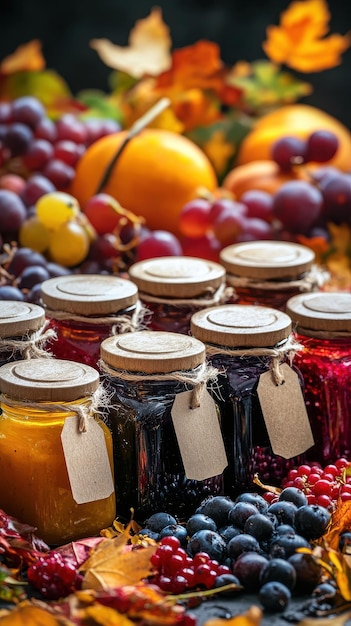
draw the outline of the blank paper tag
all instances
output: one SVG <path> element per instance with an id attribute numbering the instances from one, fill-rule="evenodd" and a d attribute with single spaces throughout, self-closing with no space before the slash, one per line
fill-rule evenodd
<path id="1" fill-rule="evenodd" d="M 285 363 L 279 366 L 285 382 L 281 385 L 276 385 L 271 372 L 268 371 L 261 375 L 258 386 L 258 394 L 273 453 L 288 459 L 299 455 L 314 445 L 313 437 L 300 384 L 297 374 L 288 364 Z"/>
<path id="2" fill-rule="evenodd" d="M 77 504 L 81 504 L 102 499 L 109 497 L 114 490 L 114 484 L 103 430 L 93 418 L 87 420 L 87 431 L 82 433 L 78 431 L 78 417 L 67 417 L 62 430 L 61 438 L 65 460 L 72 492 L 73 498 Z"/>
<path id="3" fill-rule="evenodd" d="M 190 405 L 193 391 L 187 391 L 176 395 L 171 414 L 186 476 L 188 479 L 203 480 L 221 474 L 228 464 L 215 403 L 213 399 L 205 388 L 202 394 L 200 407 L 191 409 Z"/>

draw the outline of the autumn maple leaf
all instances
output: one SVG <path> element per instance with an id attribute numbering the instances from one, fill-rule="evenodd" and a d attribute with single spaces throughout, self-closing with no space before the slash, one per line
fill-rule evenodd
<path id="1" fill-rule="evenodd" d="M 281 15 L 280 26 L 269 26 L 266 31 L 267 39 L 263 44 L 263 48 L 268 57 L 275 63 L 284 64 L 300 72 L 318 72 L 340 65 L 342 53 L 351 45 L 351 33 L 345 35 L 335 34 L 328 35 L 329 29 L 330 13 L 325 0 L 296 0 Z"/>

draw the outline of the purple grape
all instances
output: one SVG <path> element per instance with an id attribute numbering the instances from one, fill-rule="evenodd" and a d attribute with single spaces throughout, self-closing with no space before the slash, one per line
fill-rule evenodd
<path id="1" fill-rule="evenodd" d="M 255 552 L 243 552 L 237 559 L 233 565 L 232 572 L 239 580 L 246 590 L 251 592 L 254 591 L 258 591 L 260 584 L 260 575 L 262 570 L 268 563 L 268 559 L 262 555 Z"/>
<path id="2" fill-rule="evenodd" d="M 321 162 L 322 163 L 328 161 L 334 157 L 339 147 L 339 141 L 337 136 L 333 133 L 327 130 L 319 130 L 312 133 L 307 139 L 306 158 L 307 161 Z"/>
<path id="3" fill-rule="evenodd" d="M 32 289 L 36 285 L 50 278 L 50 275 L 46 268 L 41 265 L 32 265 L 26 267 L 20 275 L 19 278 L 19 285 L 18 285 L 21 290 L 26 289 Z"/>
<path id="4" fill-rule="evenodd" d="M 9 265 L 8 269 L 9 273 L 17 277 L 22 273 L 25 268 L 34 265 L 40 265 L 46 267 L 47 262 L 44 256 L 38 252 L 33 251 L 32 249 L 23 247 L 18 249 L 15 253 Z"/>
<path id="5" fill-rule="evenodd" d="M 276 141 L 273 145 L 271 150 L 272 158 L 279 166 L 283 170 L 287 171 L 291 169 L 293 165 L 298 165 L 305 162 L 306 148 L 306 142 L 294 136 L 284 136 Z"/>
<path id="6" fill-rule="evenodd" d="M 24 294 L 17 287 L 10 285 L 1 285 L 0 288 L 0 300 L 20 301 L 24 301 L 25 299 Z"/>
<path id="7" fill-rule="evenodd" d="M 27 151 L 33 139 L 33 133 L 31 129 L 27 126 L 21 123 L 17 122 L 10 124 L 7 128 L 5 136 L 3 138 L 3 142 L 5 146 L 10 150 L 12 158 L 13 157 L 24 155 Z"/>
<path id="8" fill-rule="evenodd" d="M 48 178 L 41 174 L 34 174 L 29 177 L 23 190 L 21 194 L 21 197 L 24 203 L 28 207 L 33 206 L 42 195 L 56 191 L 56 187 Z"/>
<path id="9" fill-rule="evenodd" d="M 323 205 L 322 214 L 325 221 L 331 221 L 337 223 L 341 223 L 344 221 L 349 221 L 351 216 L 351 178 L 347 175 L 339 172 L 338 176 L 332 176 L 321 181 L 319 185 L 324 201 Z"/>
<path id="10" fill-rule="evenodd" d="M 18 230 L 26 218 L 26 209 L 20 197 L 10 190 L 0 189 L 0 231 L 2 235 L 14 233 Z"/>
<path id="11" fill-rule="evenodd" d="M 320 216 L 323 203 L 323 197 L 321 191 L 311 184 L 305 181 L 297 180 L 292 180 L 283 184 L 277 191 L 274 196 L 273 203 L 273 211 L 276 217 L 281 223 L 283 227 L 294 233 L 306 234 Z"/>
<path id="12" fill-rule="evenodd" d="M 45 109 L 41 102 L 36 98 L 32 96 L 22 96 L 13 101 L 11 112 L 13 120 L 24 124 L 34 129 L 37 125 L 45 116 Z"/>

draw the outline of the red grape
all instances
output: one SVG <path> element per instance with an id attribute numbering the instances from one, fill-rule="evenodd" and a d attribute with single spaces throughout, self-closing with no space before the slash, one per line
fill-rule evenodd
<path id="1" fill-rule="evenodd" d="M 137 250 L 137 261 L 155 257 L 170 256 L 180 256 L 183 254 L 182 247 L 176 236 L 169 232 L 160 230 L 155 230 L 143 238 L 139 243 Z"/>
<path id="2" fill-rule="evenodd" d="M 179 227 L 182 234 L 187 237 L 194 238 L 205 236 L 211 225 L 210 216 L 211 203 L 206 199 L 198 198 L 186 204 L 182 209 L 179 216 Z"/>
<path id="3" fill-rule="evenodd" d="M 274 195 L 273 202 L 273 211 L 275 216 L 281 223 L 283 227 L 294 233 L 306 234 L 319 217 L 321 212 L 323 201 L 322 193 L 314 186 L 306 181 L 298 180 L 292 180 L 283 184 Z"/>

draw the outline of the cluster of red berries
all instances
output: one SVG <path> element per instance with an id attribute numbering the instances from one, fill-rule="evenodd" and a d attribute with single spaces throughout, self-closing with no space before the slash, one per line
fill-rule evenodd
<path id="1" fill-rule="evenodd" d="M 53 551 L 48 554 L 38 559 L 34 564 L 30 566 L 27 572 L 28 581 L 33 588 L 40 592 L 43 597 L 50 600 L 56 600 L 68 595 L 81 587 L 82 577 L 77 571 L 76 567 L 59 553 Z"/>
<path id="2" fill-rule="evenodd" d="M 179 594 L 198 587 L 209 589 L 223 585 L 231 582 L 232 573 L 229 567 L 221 564 L 217 561 L 210 558 L 208 554 L 204 552 L 198 552 L 192 557 L 182 548 L 179 539 L 174 536 L 168 536 L 161 539 L 157 548 L 151 559 L 151 563 L 156 570 L 151 582 L 156 585 L 163 591 L 174 594 Z"/>
<path id="3" fill-rule="evenodd" d="M 329 464 L 323 467 L 317 462 L 306 463 L 290 470 L 287 476 L 282 482 L 282 488 L 293 487 L 300 489 L 307 497 L 308 504 L 316 504 L 324 507 L 328 509 L 334 509 L 339 499 L 343 501 L 351 500 L 351 472 L 348 474 L 348 469 L 351 468 L 351 463 L 345 458 L 339 458 L 333 464 Z M 264 495 L 265 499 L 270 503 L 274 502 L 279 498 L 275 493 L 267 491 Z"/>

